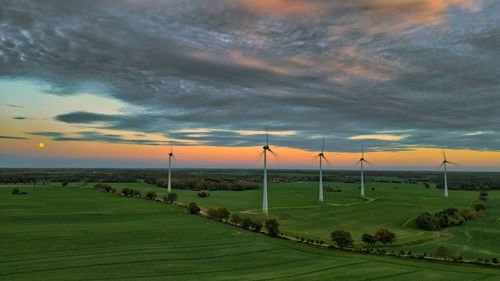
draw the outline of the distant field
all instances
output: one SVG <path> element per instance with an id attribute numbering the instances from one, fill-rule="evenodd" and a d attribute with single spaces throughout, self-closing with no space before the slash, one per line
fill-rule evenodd
<path id="1" fill-rule="evenodd" d="M 361 200 L 359 193 L 358 184 L 350 184 L 334 182 L 325 183 L 326 187 L 340 187 L 343 192 L 325 192 L 325 203 L 318 204 L 318 182 L 298 182 L 294 183 L 269 183 L 269 195 L 270 215 L 279 219 L 283 233 L 293 237 L 297 236 L 317 240 L 329 241 L 329 236 L 332 231 L 338 229 L 343 229 L 351 232 L 358 245 L 362 243 L 360 237 L 365 233 L 374 233 L 381 228 L 389 229 L 397 234 L 399 244 L 407 243 L 412 241 L 436 237 L 439 232 L 424 231 L 416 228 L 413 219 L 424 211 L 434 212 L 450 207 L 461 209 L 465 207 L 471 207 L 477 200 L 479 192 L 465 191 L 450 191 L 450 198 L 444 199 L 442 190 L 437 189 L 432 185 L 428 190 L 421 184 L 390 183 L 368 182 L 366 186 L 366 195 L 371 201 Z M 187 203 L 194 201 L 204 208 L 215 207 L 226 207 L 232 212 L 238 212 L 244 215 L 261 217 L 262 190 L 238 191 L 211 191 L 209 198 L 199 198 L 196 191 L 182 190 L 174 190 L 179 196 L 179 201 Z M 155 186 L 142 183 L 136 184 L 111 184 L 118 189 L 126 186 L 141 189 L 144 193 L 152 189 L 161 195 L 166 194 L 166 190 Z"/>
<path id="2" fill-rule="evenodd" d="M 189 215 L 180 207 L 139 199 L 126 198 L 91 189 L 80 189 L 75 186 L 68 188 L 55 187 L 39 188 L 22 188 L 28 195 L 12 195 L 9 188 L 0 188 L 0 253 L 0 280 L 208 280 L 449 280 L 498 280 L 500 273 L 499 269 L 470 265 L 451 265 L 422 261 L 356 254 L 325 249 L 319 249 L 288 241 L 274 239 L 227 225 L 213 222 L 198 216 Z"/>

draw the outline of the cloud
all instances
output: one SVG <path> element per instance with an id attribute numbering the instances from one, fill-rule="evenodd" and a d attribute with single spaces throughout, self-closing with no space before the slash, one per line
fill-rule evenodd
<path id="1" fill-rule="evenodd" d="M 0 136 L 0 139 L 28 139 L 24 137 L 5 136 Z"/>
<path id="2" fill-rule="evenodd" d="M 21 120 L 28 119 L 26 117 L 18 116 L 14 117 L 13 118 L 13 119 L 17 120 Z"/>
<path id="3" fill-rule="evenodd" d="M 20 108 L 24 108 L 24 106 L 13 104 L 7 104 L 8 107 Z"/>
<path id="4" fill-rule="evenodd" d="M 399 141 L 403 139 L 408 137 L 408 135 L 394 135 L 382 134 L 379 134 L 375 135 L 364 135 L 352 136 L 347 139 L 354 140 L 368 139 L 371 140 L 380 140 L 395 141 Z"/>
<path id="5" fill-rule="evenodd" d="M 456 0 L 422 1 L 231 1 L 222 0 L 206 1 L 172 0 L 164 3 L 156 1 L 81 1 L 71 4 L 66 1 L 52 1 L 42 4 L 38 1 L 19 0 L 6 2 L 1 8 L 0 73 L 2 77 L 40 81 L 49 85 L 45 93 L 69 96 L 83 92 L 101 93 L 129 105 L 119 115 L 80 111 L 55 114 L 55 120 L 75 127 L 77 131 L 104 129 L 161 135 L 194 144 L 245 146 L 260 145 L 265 138 L 262 133 L 245 135 L 241 132 L 263 132 L 267 126 L 272 133 L 294 131 L 293 135 L 276 135 L 271 138 L 274 145 L 316 150 L 312 137 L 326 135 L 331 150 L 354 152 L 363 144 L 380 150 L 411 149 L 416 146 L 462 149 L 497 150 L 500 131 L 499 69 L 496 60 L 500 55 L 499 35 L 500 5 L 498 1 L 460 1 Z M 135 140 L 111 135 L 79 135 L 58 136 L 60 141 L 75 140 L 118 142 Z M 391 139 L 371 139 L 351 137 L 382 134 L 398 136 Z M 492 133 L 466 135 L 478 131 Z"/>

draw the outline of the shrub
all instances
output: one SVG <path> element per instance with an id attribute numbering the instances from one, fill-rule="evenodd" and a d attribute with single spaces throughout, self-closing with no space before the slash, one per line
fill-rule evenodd
<path id="1" fill-rule="evenodd" d="M 169 193 L 168 193 L 166 201 L 169 201 L 167 202 L 172 203 L 177 200 L 178 197 L 176 193 L 171 192 Z"/>
<path id="2" fill-rule="evenodd" d="M 227 222 L 229 218 L 230 214 L 229 210 L 227 208 L 221 207 L 217 209 L 217 213 L 218 213 L 219 220 L 225 220 Z"/>
<path id="3" fill-rule="evenodd" d="M 126 187 L 127 188 L 122 188 L 121 193 L 123 196 L 130 196 L 131 192 L 131 189 Z"/>
<path id="4" fill-rule="evenodd" d="M 464 208 L 461 212 L 461 214 L 464 218 L 468 220 L 469 219 L 473 218 L 476 215 L 468 208 Z"/>
<path id="5" fill-rule="evenodd" d="M 397 240 L 396 235 L 396 234 L 388 230 L 383 229 L 379 229 L 376 233 L 375 235 L 375 239 L 378 241 L 379 241 L 384 244 L 391 243 L 391 244 Z"/>
<path id="6" fill-rule="evenodd" d="M 375 187 L 371 187 L 371 190 L 374 191 L 375 189 Z"/>
<path id="7" fill-rule="evenodd" d="M 366 233 L 362 235 L 362 240 L 367 246 L 371 246 L 375 244 L 377 240 L 374 235 L 367 234 Z"/>
<path id="8" fill-rule="evenodd" d="M 137 189 L 133 189 L 132 191 L 133 195 L 133 197 L 141 197 L 141 191 Z"/>
<path id="9" fill-rule="evenodd" d="M 157 194 L 155 192 L 151 191 L 150 191 L 146 194 L 146 198 L 149 200 L 155 200 L 157 196 Z"/>
<path id="10" fill-rule="evenodd" d="M 241 226 L 245 229 L 249 229 L 252 224 L 252 220 L 249 218 L 243 218 L 241 222 Z"/>
<path id="11" fill-rule="evenodd" d="M 475 208 L 476 212 L 484 212 L 487 206 L 486 203 L 485 203 L 481 201 L 482 202 L 478 202 L 475 206 Z"/>
<path id="12" fill-rule="evenodd" d="M 216 220 L 218 220 L 218 216 L 217 211 L 215 208 L 209 208 L 206 212 L 209 219 Z"/>
<path id="13" fill-rule="evenodd" d="M 199 214 L 200 210 L 200 209 L 195 202 L 191 202 L 188 206 L 188 212 L 191 214 Z"/>
<path id="14" fill-rule="evenodd" d="M 15 188 L 13 189 L 12 189 L 11 193 L 14 194 L 19 194 L 20 192 L 19 188 Z"/>
<path id="15" fill-rule="evenodd" d="M 277 220 L 273 218 L 266 220 L 265 226 L 268 231 L 269 236 L 273 237 L 277 237 L 279 233 L 279 224 Z"/>
<path id="16" fill-rule="evenodd" d="M 254 231 L 259 233 L 262 228 L 263 224 L 262 224 L 261 220 L 257 219 L 255 219 L 254 221 L 253 219 L 251 226 L 253 230 Z"/>
<path id="17" fill-rule="evenodd" d="M 349 247 L 353 245 L 354 240 L 353 240 L 350 232 L 342 230 L 336 230 L 331 233 L 331 238 L 333 243 L 337 245 L 341 250 L 345 247 Z"/>
<path id="18" fill-rule="evenodd" d="M 62 186 L 65 187 L 70 183 L 67 182 L 62 182 Z"/>
<path id="19" fill-rule="evenodd" d="M 492 263 L 497 264 L 498 263 L 498 259 L 495 257 L 492 258 Z"/>
<path id="20" fill-rule="evenodd" d="M 487 197 L 488 195 L 489 194 L 485 191 L 484 190 L 480 191 L 480 196 L 482 196 Z"/>
<path id="21" fill-rule="evenodd" d="M 116 193 L 116 189 L 114 188 L 112 188 L 111 191 L 111 193 Z"/>
<path id="22" fill-rule="evenodd" d="M 230 221 L 232 221 L 230 222 L 236 225 L 240 224 L 241 220 L 241 217 L 237 214 L 233 214 L 231 217 Z"/>
<path id="23" fill-rule="evenodd" d="M 209 196 L 209 191 L 207 190 L 202 190 L 200 191 L 199 191 L 197 195 L 198 195 L 198 197 L 204 198 Z"/>

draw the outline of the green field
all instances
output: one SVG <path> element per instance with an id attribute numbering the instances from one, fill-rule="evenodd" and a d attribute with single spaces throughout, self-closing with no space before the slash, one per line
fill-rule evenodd
<path id="1" fill-rule="evenodd" d="M 326 249 L 320 249 L 289 241 L 274 239 L 224 224 L 213 222 L 201 217 L 189 215 L 180 207 L 139 199 L 127 198 L 90 189 L 50 187 L 34 188 L 23 187 L 27 195 L 10 195 L 11 188 L 0 188 L 0 241 L 0 280 L 113 280 L 117 279 L 142 280 L 307 280 L 499 280 L 500 270 L 488 267 L 462 264 L 456 265 L 359 254 Z"/>
<path id="2" fill-rule="evenodd" d="M 446 208 L 453 207 L 460 209 L 473 206 L 477 199 L 479 193 L 470 191 L 451 191 L 448 199 L 443 198 L 443 191 L 433 187 L 426 189 L 423 184 L 388 183 L 368 182 L 366 186 L 366 195 L 370 200 L 360 199 L 358 185 L 334 182 L 326 182 L 325 186 L 342 188 L 342 192 L 325 192 L 325 203 L 319 204 L 317 199 L 318 195 L 318 182 L 297 182 L 295 183 L 269 183 L 269 195 L 270 215 L 276 217 L 280 222 L 282 231 L 287 235 L 293 237 L 304 237 L 308 239 L 329 241 L 329 235 L 333 230 L 342 229 L 350 231 L 358 246 L 362 245 L 360 237 L 365 233 L 374 233 L 381 228 L 389 229 L 397 234 L 398 239 L 397 243 L 404 245 L 409 242 L 440 237 L 448 233 L 425 231 L 417 228 L 414 223 L 414 218 L 424 211 L 435 212 Z M 244 215 L 264 218 L 261 214 L 262 190 L 240 191 L 211 191 L 209 198 L 199 198 L 196 191 L 182 190 L 174 190 L 179 196 L 179 201 L 186 203 L 194 201 L 204 208 L 217 207 L 226 207 L 232 212 L 238 212 Z M 153 190 L 161 195 L 167 194 L 165 189 L 142 183 L 137 184 L 111 184 L 119 189 L 125 186 L 137 188 L 145 192 Z M 487 243 L 500 244 L 499 238 L 491 237 Z M 500 246 L 496 246 L 490 254 L 500 255 Z M 490 192 L 492 197 L 500 192 Z M 464 257 L 468 256 L 469 252 L 464 251 Z"/>

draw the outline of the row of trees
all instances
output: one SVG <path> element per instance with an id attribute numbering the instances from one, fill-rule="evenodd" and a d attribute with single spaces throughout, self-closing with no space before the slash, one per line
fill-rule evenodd
<path id="1" fill-rule="evenodd" d="M 216 177 L 185 177 L 181 178 L 171 178 L 171 184 L 172 188 L 178 189 L 201 190 L 239 190 L 237 191 L 246 190 L 257 189 L 259 188 L 258 184 L 254 182 L 241 179 L 230 178 Z M 160 178 L 156 180 L 156 185 L 164 188 L 168 186 L 168 178 Z"/>
<path id="2" fill-rule="evenodd" d="M 388 243 L 393 243 L 397 241 L 396 234 L 388 230 L 384 229 L 380 229 L 373 235 L 364 233 L 361 239 L 368 246 L 373 246 L 376 242 L 380 242 L 385 245 Z M 346 248 L 353 247 L 354 241 L 350 232 L 343 230 L 336 230 L 331 233 L 331 237 L 332 243 L 336 245 L 340 249 Z"/>
<path id="3" fill-rule="evenodd" d="M 112 193 L 116 193 L 116 189 L 109 185 L 109 184 L 100 183 L 93 186 L 97 189 L 104 190 L 104 191 Z M 67 184 L 66 182 L 66 185 L 64 185 L 64 182 L 63 185 L 64 186 L 68 185 Z"/>

